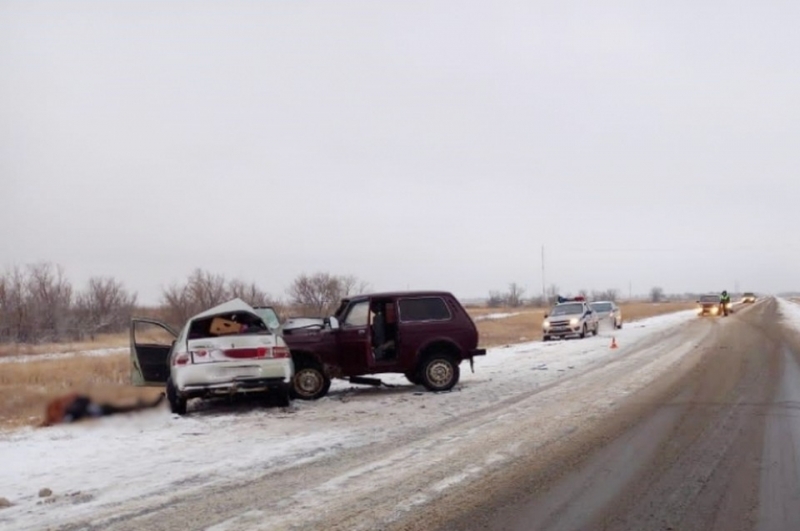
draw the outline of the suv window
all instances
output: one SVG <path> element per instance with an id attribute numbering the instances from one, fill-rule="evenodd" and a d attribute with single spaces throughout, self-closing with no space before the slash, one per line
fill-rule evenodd
<path id="1" fill-rule="evenodd" d="M 361 301 L 351 306 L 342 324 L 346 327 L 365 327 L 368 323 L 368 317 L 369 301 Z"/>
<path id="2" fill-rule="evenodd" d="M 399 299 L 399 305 L 400 321 L 405 322 L 436 321 L 451 320 L 451 314 L 443 299 L 436 297 L 423 297 L 425 298 L 405 299 Z"/>

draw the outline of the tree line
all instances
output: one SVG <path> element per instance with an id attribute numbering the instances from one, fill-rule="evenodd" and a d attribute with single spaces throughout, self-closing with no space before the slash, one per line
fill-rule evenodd
<path id="1" fill-rule="evenodd" d="M 525 298 L 525 289 L 516 282 L 511 282 L 506 291 L 490 291 L 487 300 L 487 306 L 494 308 L 503 307 L 513 308 L 527 306 L 539 308 L 552 306 L 556 303 L 559 296 L 581 296 L 590 301 L 605 301 L 618 302 L 620 298 L 620 290 L 613 288 L 589 291 L 581 288 L 575 295 L 567 295 L 561 292 L 561 288 L 557 284 L 552 284 L 545 289 L 544 295 L 538 295 Z M 671 296 L 666 294 L 662 287 L 653 287 L 648 294 L 648 301 L 658 303 L 678 299 L 689 300 L 697 296 L 693 294 L 685 294 L 681 296 Z"/>
<path id="2" fill-rule="evenodd" d="M 137 294 L 113 277 L 96 276 L 89 279 L 85 286 L 76 288 L 67 277 L 62 267 L 51 263 L 37 263 L 12 268 L 0 273 L 0 343 L 40 343 L 91 340 L 98 334 L 127 332 L 132 315 L 139 315 L 158 318 L 178 328 L 189 318 L 204 310 L 237 297 L 254 306 L 272 305 L 284 316 L 326 316 L 334 312 L 341 298 L 369 291 L 369 284 L 351 275 L 336 275 L 324 272 L 298 275 L 287 288 L 284 297 L 274 297 L 256 283 L 212 273 L 199 268 L 193 271 L 185 281 L 168 286 L 162 290 L 159 304 L 154 308 L 145 308 L 137 303 Z"/>

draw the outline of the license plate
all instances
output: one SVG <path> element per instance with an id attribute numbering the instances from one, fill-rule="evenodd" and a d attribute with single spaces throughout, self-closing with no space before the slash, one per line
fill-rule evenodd
<path id="1" fill-rule="evenodd" d="M 228 367 L 226 368 L 222 368 L 221 374 L 227 377 L 232 378 L 242 378 L 259 377 L 259 371 L 257 367 Z"/>

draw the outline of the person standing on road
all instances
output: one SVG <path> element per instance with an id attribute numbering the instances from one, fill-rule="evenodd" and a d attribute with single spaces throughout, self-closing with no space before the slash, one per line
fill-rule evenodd
<path id="1" fill-rule="evenodd" d="M 728 314 L 728 306 L 731 301 L 730 295 L 728 294 L 727 290 L 723 290 L 720 299 L 720 314 L 727 316 Z"/>

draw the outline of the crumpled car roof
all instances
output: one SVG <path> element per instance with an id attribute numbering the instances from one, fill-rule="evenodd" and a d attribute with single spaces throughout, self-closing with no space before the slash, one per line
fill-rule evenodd
<path id="1" fill-rule="evenodd" d="M 192 317 L 190 320 L 194 320 L 217 315 L 222 314 L 242 311 L 255 314 L 255 310 L 248 304 L 239 298 L 235 298 L 205 311 Z"/>

